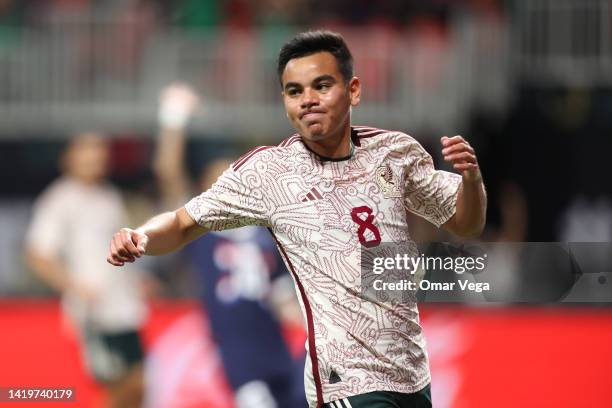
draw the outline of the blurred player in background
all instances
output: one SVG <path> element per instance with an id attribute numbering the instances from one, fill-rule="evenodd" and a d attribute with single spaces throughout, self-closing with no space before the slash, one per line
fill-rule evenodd
<path id="1" fill-rule="evenodd" d="M 142 295 L 139 273 L 132 268 L 120 272 L 99 260 L 108 250 L 107 235 L 126 222 L 126 213 L 118 190 L 106 181 L 110 146 L 103 136 L 93 133 L 81 133 L 70 141 L 61 158 L 62 176 L 51 184 L 36 201 L 30 227 L 26 239 L 26 258 L 31 269 L 52 288 L 61 294 L 64 314 L 78 330 L 82 345 L 81 349 L 86 367 L 93 377 L 109 390 L 107 405 L 111 407 L 139 407 L 142 400 L 142 371 L 143 351 L 139 334 L 147 312 Z"/>
<path id="2" fill-rule="evenodd" d="M 233 391 L 238 408 L 306 407 L 303 384 L 304 358 L 293 360 L 283 335 L 281 325 L 289 326 L 302 325 L 302 320 L 290 277 L 284 267 L 269 232 L 260 227 L 245 227 L 239 229 L 208 234 L 191 244 L 183 251 L 200 284 L 201 297 L 223 364 L 227 379 Z M 166 209 L 179 208 L 193 193 L 185 163 L 185 127 L 198 103 L 197 95 L 185 84 L 172 84 L 162 92 L 160 100 L 160 131 L 154 167 Z M 206 191 L 231 163 L 229 159 L 217 158 L 204 168 L 195 187 L 197 191 Z"/>
<path id="3" fill-rule="evenodd" d="M 410 211 L 459 236 L 477 237 L 485 225 L 486 197 L 482 178 L 474 150 L 462 136 L 443 137 L 441 141 L 444 158 L 459 174 L 436 170 L 431 157 L 415 139 L 403 133 L 364 126 L 351 126 L 351 109 L 360 103 L 361 87 L 359 78 L 354 76 L 351 52 L 340 35 L 325 31 L 301 33 L 283 46 L 279 55 L 278 72 L 287 117 L 298 133 L 286 139 L 277 146 L 260 146 L 234 162 L 210 188 L 178 210 L 158 215 L 137 229 L 123 228 L 113 236 L 107 261 L 118 266 L 133 262 L 144 254 L 160 254 L 172 251 L 210 231 L 229 229 L 247 225 L 262 225 L 270 228 L 296 282 L 308 327 L 308 355 L 304 381 L 310 407 L 395 408 L 431 408 L 430 374 L 425 342 L 415 298 L 402 302 L 384 302 L 385 294 L 372 298 L 360 291 L 362 251 L 379 246 L 382 242 L 411 243 L 405 212 Z"/>

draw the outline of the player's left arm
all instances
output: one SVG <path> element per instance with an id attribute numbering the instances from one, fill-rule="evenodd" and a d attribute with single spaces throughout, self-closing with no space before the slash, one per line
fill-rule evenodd
<path id="1" fill-rule="evenodd" d="M 462 136 L 457 135 L 449 138 L 445 136 L 441 138 L 443 156 L 445 161 L 452 163 L 455 170 L 460 172 L 462 176 L 462 182 L 459 188 L 456 205 L 456 212 L 442 227 L 456 235 L 466 238 L 476 238 L 482 233 L 486 220 L 486 214 L 487 198 L 481 172 L 478 163 L 475 151 Z"/>

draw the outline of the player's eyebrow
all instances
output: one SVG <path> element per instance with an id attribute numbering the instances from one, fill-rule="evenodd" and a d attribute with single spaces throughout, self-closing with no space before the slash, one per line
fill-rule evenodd
<path id="1" fill-rule="evenodd" d="M 336 81 L 335 77 L 329 74 L 325 74 L 315 78 L 312 82 L 313 83 L 317 83 L 325 81 L 331 81 L 335 83 Z M 299 88 L 303 86 L 300 83 L 296 82 L 287 82 L 284 86 L 284 90 L 287 90 L 291 88 Z"/>
<path id="2" fill-rule="evenodd" d="M 328 74 L 325 74 L 318 77 L 313 80 L 313 83 L 316 83 L 325 81 L 329 81 L 336 82 L 336 80 L 333 76 Z"/>

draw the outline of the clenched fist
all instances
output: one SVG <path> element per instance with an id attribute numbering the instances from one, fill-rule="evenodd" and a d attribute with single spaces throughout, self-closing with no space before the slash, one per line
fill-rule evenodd
<path id="1" fill-rule="evenodd" d="M 123 228 L 114 234 L 111 241 L 109 254 L 106 261 L 115 266 L 123 266 L 126 262 L 131 263 L 145 254 L 148 239 L 147 235 L 141 233 L 135 230 L 127 228 Z"/>

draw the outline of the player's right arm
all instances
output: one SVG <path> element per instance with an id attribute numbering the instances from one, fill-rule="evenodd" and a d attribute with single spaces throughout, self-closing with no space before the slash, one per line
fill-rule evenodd
<path id="1" fill-rule="evenodd" d="M 117 266 L 123 266 L 126 262 L 131 263 L 143 255 L 159 255 L 175 251 L 209 231 L 193 220 L 184 207 L 177 210 L 160 214 L 152 218 L 141 226 L 135 229 L 123 228 L 113 235 L 107 260 L 111 264 Z"/>
<path id="2" fill-rule="evenodd" d="M 68 273 L 63 263 L 57 256 L 41 251 L 33 246 L 26 246 L 25 259 L 28 266 L 39 278 L 55 290 L 61 293 L 67 290 L 71 284 Z"/>

